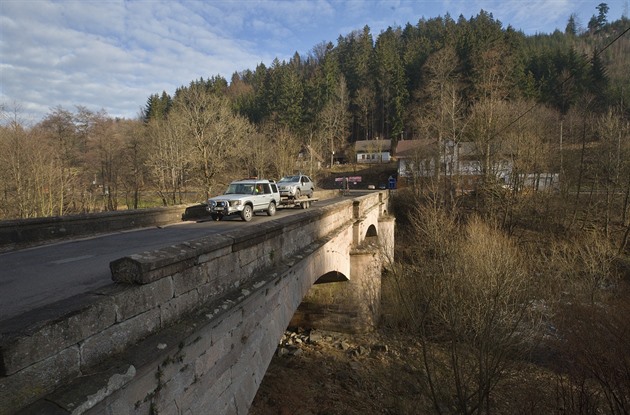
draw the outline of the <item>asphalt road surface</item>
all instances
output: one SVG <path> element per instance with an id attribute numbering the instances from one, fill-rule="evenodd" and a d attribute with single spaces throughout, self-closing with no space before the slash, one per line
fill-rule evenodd
<path id="1" fill-rule="evenodd" d="M 228 217 L 221 221 L 182 222 L 158 228 L 146 228 L 62 242 L 0 254 L 0 322 L 34 309 L 81 293 L 112 284 L 111 273 L 109 267 L 110 261 L 136 253 L 153 250 L 171 245 L 249 226 L 269 220 L 278 220 L 285 216 L 305 212 L 298 208 L 278 209 L 276 216 L 270 217 L 263 213 L 256 214 L 250 223 L 241 221 L 239 217 Z M 338 198 L 315 202 L 313 208 L 334 203 Z"/>

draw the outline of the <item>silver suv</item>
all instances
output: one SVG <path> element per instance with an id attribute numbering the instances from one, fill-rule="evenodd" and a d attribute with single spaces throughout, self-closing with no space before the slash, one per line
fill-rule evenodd
<path id="1" fill-rule="evenodd" d="M 255 213 L 261 211 L 265 212 L 270 216 L 275 215 L 277 207 L 281 199 L 276 183 L 268 180 L 248 179 L 233 182 L 229 185 L 226 191 L 223 195 L 208 199 L 206 208 L 213 220 L 220 220 L 227 216 L 237 214 L 245 221 L 250 221 Z"/>
<path id="2" fill-rule="evenodd" d="M 286 176 L 278 181 L 279 190 L 282 197 L 294 198 L 297 199 L 304 195 L 310 198 L 313 196 L 314 190 L 314 183 L 307 175 L 296 174 L 298 175 Z"/>

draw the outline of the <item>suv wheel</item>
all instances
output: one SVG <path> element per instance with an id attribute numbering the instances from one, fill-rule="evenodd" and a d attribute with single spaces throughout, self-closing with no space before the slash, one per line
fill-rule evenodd
<path id="1" fill-rule="evenodd" d="M 299 199 L 301 197 L 301 193 L 300 189 L 296 189 L 295 195 L 295 199 Z"/>
<path id="2" fill-rule="evenodd" d="M 271 201 L 269 205 L 267 211 L 268 216 L 274 216 L 276 213 L 276 206 L 275 202 Z"/>
<path id="3" fill-rule="evenodd" d="M 242 220 L 247 222 L 251 220 L 253 216 L 253 211 L 251 206 L 246 204 L 241 212 L 241 216 Z"/>

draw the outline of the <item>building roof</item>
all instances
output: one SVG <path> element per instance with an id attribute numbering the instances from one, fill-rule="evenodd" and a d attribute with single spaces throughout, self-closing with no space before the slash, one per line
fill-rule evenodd
<path id="1" fill-rule="evenodd" d="M 417 140 L 404 140 L 398 141 L 394 154 L 395 157 L 400 158 L 408 158 L 412 157 L 419 152 L 425 151 L 435 144 L 435 140 L 423 139 Z"/>
<path id="2" fill-rule="evenodd" d="M 436 140 L 426 139 L 420 139 L 418 140 L 402 140 L 398 142 L 394 153 L 394 157 L 399 158 L 408 158 L 416 156 L 423 153 L 427 154 L 435 149 Z M 474 159 L 479 157 L 479 152 L 475 143 L 471 142 L 458 142 L 458 153 L 460 158 L 470 158 Z M 453 142 L 445 142 L 446 145 Z"/>
<path id="3" fill-rule="evenodd" d="M 355 153 L 366 153 L 387 152 L 391 152 L 391 140 L 360 140 L 355 142 Z"/>

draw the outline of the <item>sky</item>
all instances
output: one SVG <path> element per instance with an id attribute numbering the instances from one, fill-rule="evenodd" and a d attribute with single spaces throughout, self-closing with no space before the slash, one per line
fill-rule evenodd
<path id="1" fill-rule="evenodd" d="M 477 15 L 481 9 L 489 12 L 506 27 L 510 26 L 527 34 L 550 33 L 557 29 L 564 31 L 570 14 L 576 14 L 580 25 L 586 27 L 590 18 L 598 13 L 597 5 L 604 2 L 609 6 L 608 21 L 614 21 L 628 15 L 628 0 L 272 0 L 0 0 L 0 104 L 2 108 L 0 124 L 16 117 L 25 125 L 33 125 L 59 107 L 74 113 L 79 105 L 95 112 L 103 110 L 111 117 L 134 119 L 140 115 L 150 95 L 166 92 L 172 96 L 177 88 L 199 79 L 220 75 L 229 81 L 233 73 L 256 68 L 261 62 L 269 67 L 274 59 L 287 60 L 296 52 L 305 57 L 317 44 L 330 41 L 336 44 L 336 39 L 368 25 L 375 40 L 385 29 L 449 14 L 456 20 L 461 15 L 468 19 Z"/>

